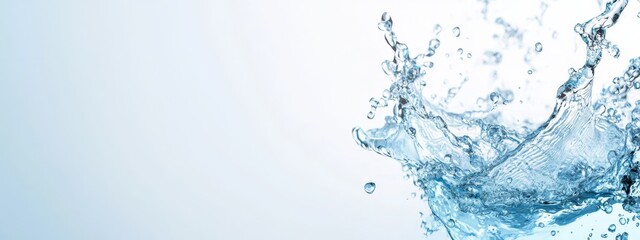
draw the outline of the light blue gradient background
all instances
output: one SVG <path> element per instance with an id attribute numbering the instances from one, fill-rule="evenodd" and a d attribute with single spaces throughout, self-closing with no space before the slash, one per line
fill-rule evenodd
<path id="1" fill-rule="evenodd" d="M 367 100 L 384 82 L 378 67 L 381 59 L 389 54 L 375 26 L 383 7 L 365 1 L 350 3 L 279 1 L 25 1 L 0 1 L 0 239 L 419 239 L 418 200 L 408 201 L 410 183 L 404 182 L 396 163 L 359 149 L 351 138 L 350 130 L 356 123 L 366 121 Z M 361 186 L 372 179 L 380 186 L 375 195 L 364 194 Z M 380 52 L 363 65 L 349 56 L 367 58 L 371 50 Z M 377 81 L 381 84 L 364 87 L 357 93 L 358 85 Z"/>
<path id="2" fill-rule="evenodd" d="M 379 67 L 382 60 L 393 56 L 376 27 L 381 12 L 391 11 L 397 24 L 395 28 L 408 45 L 423 50 L 436 19 L 451 20 L 480 12 L 479 7 L 460 0 L 443 6 L 429 1 L 126 1 L 0 1 L 0 239 L 368 239 L 422 239 L 418 211 L 426 207 L 417 199 L 407 199 L 414 188 L 403 179 L 398 163 L 358 148 L 350 136 L 354 125 L 376 126 L 365 118 L 370 97 L 378 95 L 388 82 Z M 609 33 L 623 49 L 620 63 L 612 65 L 616 74 L 622 71 L 628 58 L 639 52 L 628 49 L 636 45 L 631 37 L 625 46 L 623 29 L 638 28 L 618 26 Z M 581 54 L 554 56 L 559 70 L 553 76 L 565 76 L 568 66 L 580 66 Z M 631 2 L 619 25 L 631 25 L 637 8 Z M 574 22 L 556 9 L 559 28 L 572 30 Z M 372 196 L 361 190 L 367 181 L 375 181 L 379 187 Z M 576 19 L 587 19 L 598 10 L 572 11 Z M 541 89 L 542 98 L 552 100 L 554 91 Z M 553 90 L 564 78 L 547 81 Z M 578 36 L 567 36 L 580 45 Z"/>

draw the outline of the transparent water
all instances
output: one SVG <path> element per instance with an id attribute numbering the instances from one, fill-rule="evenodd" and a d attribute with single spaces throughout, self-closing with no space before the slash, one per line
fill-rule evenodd
<path id="1" fill-rule="evenodd" d="M 601 13 L 585 22 L 577 23 L 573 29 L 583 40 L 586 53 L 582 67 L 570 68 L 566 81 L 557 88 L 555 103 L 546 120 L 539 124 L 507 121 L 497 108 L 514 102 L 513 89 L 497 89 L 463 111 L 450 111 L 448 104 L 470 79 L 463 75 L 459 85 L 448 90 L 443 97 L 425 96 L 425 90 L 438 84 L 438 80 L 430 77 L 442 43 L 438 36 L 430 40 L 426 51 L 412 55 L 406 45 L 400 41 L 393 30 L 394 22 L 389 13 L 384 13 L 378 25 L 394 54 L 393 58 L 382 63 L 382 70 L 393 80 L 380 97 L 370 99 L 371 108 L 366 117 L 373 119 L 380 108 L 391 108 L 393 112 L 384 117 L 384 127 L 370 129 L 353 128 L 353 137 L 362 148 L 398 160 L 419 188 L 432 213 L 423 227 L 427 235 L 443 228 L 452 239 L 516 239 L 546 228 L 550 238 L 559 233 L 549 227 L 571 224 L 582 216 L 601 211 L 610 214 L 618 204 L 630 217 L 620 215 L 620 222 L 605 226 L 602 234 L 590 233 L 590 240 L 596 237 L 622 239 L 640 237 L 616 230 L 616 225 L 638 224 L 636 214 L 640 214 L 640 183 L 638 150 L 640 146 L 640 101 L 633 100 L 640 88 L 640 57 L 630 59 L 627 70 L 613 77 L 604 89 L 594 89 L 594 75 L 605 54 L 618 59 L 621 50 L 607 38 L 607 29 L 613 28 L 628 4 L 627 0 L 613 0 L 603 4 Z M 495 24 L 504 27 L 504 44 L 509 44 L 508 39 L 521 39 L 521 32 L 501 18 L 496 18 Z M 503 53 L 499 51 L 486 51 L 481 55 L 483 64 L 491 66 L 502 64 Z M 529 61 L 529 55 L 544 52 L 544 43 L 536 42 L 523 61 Z M 455 27 L 448 33 L 459 39 L 465 30 Z M 466 50 L 459 48 L 445 56 L 459 55 L 462 61 Z M 439 24 L 433 28 L 436 35 L 445 33 Z M 528 69 L 528 75 L 535 74 L 534 69 Z M 467 58 L 474 57 L 469 52 Z"/>

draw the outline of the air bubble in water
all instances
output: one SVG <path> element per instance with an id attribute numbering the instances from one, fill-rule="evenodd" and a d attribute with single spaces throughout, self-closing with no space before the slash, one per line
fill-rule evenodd
<path id="1" fill-rule="evenodd" d="M 376 184 L 373 182 L 369 182 L 364 185 L 364 191 L 369 194 L 371 194 L 375 191 L 376 187 Z"/>
<path id="2" fill-rule="evenodd" d="M 542 44 L 539 42 L 538 41 L 535 45 L 535 49 L 537 52 L 541 52 L 543 47 L 542 48 Z"/>
<path id="3" fill-rule="evenodd" d="M 460 35 L 460 28 L 456 26 L 457 27 L 452 28 L 454 29 L 452 30 L 455 37 L 459 37 Z"/>

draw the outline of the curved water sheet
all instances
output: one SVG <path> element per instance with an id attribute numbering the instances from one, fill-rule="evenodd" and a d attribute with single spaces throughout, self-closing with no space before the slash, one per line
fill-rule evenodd
<path id="1" fill-rule="evenodd" d="M 610 213 L 613 207 L 619 205 L 636 219 L 635 215 L 640 213 L 640 180 L 637 151 L 640 145 L 640 102 L 629 101 L 640 85 L 640 58 L 631 59 L 627 70 L 613 80 L 601 93 L 593 90 L 594 74 L 605 53 L 618 58 L 618 47 L 606 38 L 607 30 L 615 25 L 628 2 L 624 0 L 614 0 L 603 4 L 601 14 L 575 26 L 574 31 L 583 39 L 587 51 L 583 66 L 570 70 L 568 78 L 557 90 L 555 104 L 546 121 L 531 128 L 518 128 L 512 124 L 503 124 L 499 115 L 491 108 L 458 112 L 447 111 L 445 104 L 423 95 L 424 90 L 430 86 L 429 72 L 434 64 L 440 42 L 437 38 L 432 39 L 426 52 L 411 56 L 407 46 L 399 41 L 393 30 L 394 23 L 389 14 L 384 13 L 378 26 L 384 33 L 386 41 L 394 53 L 394 58 L 383 62 L 382 69 L 393 80 L 389 88 L 384 90 L 381 98 L 372 98 L 368 118 L 374 118 L 377 108 L 391 107 L 393 113 L 385 118 L 384 127 L 366 130 L 358 127 L 353 129 L 353 137 L 361 147 L 398 160 L 413 179 L 429 206 L 434 223 L 422 225 L 428 234 L 443 227 L 452 239 L 514 239 L 531 234 L 542 227 L 566 225 L 587 214 L 603 211 Z M 491 104 L 512 102 L 513 94 L 508 89 L 491 93 L 484 101 Z M 500 62 L 500 52 L 487 52 L 485 58 L 487 64 Z M 498 18 L 495 23 L 505 25 L 505 33 L 518 37 L 518 32 Z M 617 239 L 640 238 L 621 232 Z M 539 52 L 544 47 L 537 43 L 534 49 Z M 460 29 L 454 29 L 455 38 L 460 34 Z"/>

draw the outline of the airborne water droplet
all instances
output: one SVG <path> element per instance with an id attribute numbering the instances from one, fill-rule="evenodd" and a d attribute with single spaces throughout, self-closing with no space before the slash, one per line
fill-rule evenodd
<path id="1" fill-rule="evenodd" d="M 541 52 L 542 50 L 542 44 L 539 42 L 538 41 L 535 45 L 535 49 L 537 52 Z"/>
<path id="2" fill-rule="evenodd" d="M 611 224 L 608 228 L 608 231 L 611 232 L 615 232 L 616 230 L 616 226 L 615 224 Z"/>
<path id="3" fill-rule="evenodd" d="M 533 73 L 533 69 L 532 71 L 531 69 L 526 72 L 530 75 Z"/>
<path id="4" fill-rule="evenodd" d="M 554 230 L 553 230 L 550 232 L 551 236 L 555 236 L 557 232 Z"/>
<path id="5" fill-rule="evenodd" d="M 433 30 L 434 34 L 438 35 L 442 30 L 442 27 L 438 24 L 435 25 Z"/>
<path id="6" fill-rule="evenodd" d="M 452 28 L 454 29 L 452 30 L 455 37 L 459 37 L 460 35 L 460 28 L 456 26 L 457 27 Z"/>
<path id="7" fill-rule="evenodd" d="M 376 184 L 373 182 L 369 182 L 364 185 L 364 191 L 369 194 L 371 194 L 375 191 L 376 187 Z"/>

